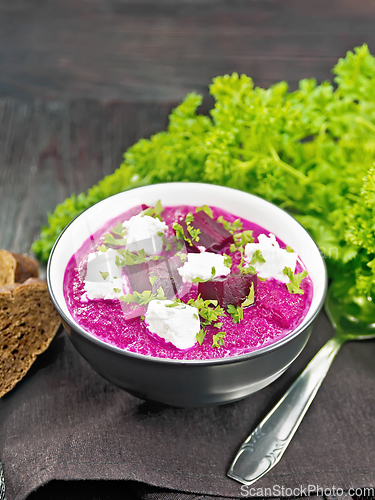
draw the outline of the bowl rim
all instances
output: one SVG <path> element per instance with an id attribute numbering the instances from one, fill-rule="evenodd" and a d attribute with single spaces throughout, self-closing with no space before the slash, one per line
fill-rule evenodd
<path id="1" fill-rule="evenodd" d="M 57 311 L 61 317 L 69 326 L 73 330 L 89 341 L 110 351 L 139 361 L 172 365 L 197 366 L 211 366 L 244 362 L 251 358 L 261 357 L 281 348 L 304 332 L 313 324 L 323 307 L 328 287 L 328 276 L 326 264 L 318 245 L 311 235 L 297 219 L 284 209 L 260 196 L 233 188 L 209 183 L 195 182 L 185 182 L 170 182 L 150 184 L 127 189 L 98 201 L 85 209 L 71 220 L 60 233 L 51 250 L 47 264 L 46 277 L 48 290 L 52 301 Z M 109 199 L 127 192 L 145 187 L 157 187 L 178 185 L 182 184 L 189 186 L 214 186 L 228 190 L 239 191 L 250 196 L 261 200 L 266 203 L 283 212 L 289 217 L 293 219 L 310 238 L 312 244 L 316 247 L 323 265 L 324 282 L 323 287 L 323 292 L 320 300 L 311 316 L 307 322 L 297 326 L 297 328 L 282 338 L 256 350 L 223 358 L 217 358 L 193 360 L 184 360 L 168 358 L 161 358 L 128 351 L 108 343 L 94 336 L 95 335 L 85 331 L 78 323 L 72 322 L 71 318 L 62 310 L 54 293 L 51 278 L 51 271 L 53 255 L 59 242 L 63 235 L 74 222 L 84 214 L 95 206 Z"/>

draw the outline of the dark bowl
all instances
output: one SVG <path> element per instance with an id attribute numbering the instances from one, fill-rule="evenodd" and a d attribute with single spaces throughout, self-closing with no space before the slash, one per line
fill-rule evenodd
<path id="1" fill-rule="evenodd" d="M 317 316 L 323 305 L 327 286 L 327 276 L 325 264 L 317 245 L 306 230 L 292 217 L 282 209 L 254 195 L 221 186 L 191 183 L 167 183 L 148 186 L 124 192 L 108 198 L 91 207 L 76 218 L 66 227 L 57 240 L 51 253 L 47 269 L 47 283 L 52 300 L 61 317 L 65 328 L 74 346 L 98 373 L 112 383 L 140 398 L 181 407 L 198 406 L 229 403 L 243 398 L 267 386 L 281 375 L 298 356 L 308 340 Z M 160 199 L 163 205 L 208 205 L 215 206 L 256 223 L 274 234 L 293 248 L 305 264 L 313 283 L 313 296 L 310 308 L 302 323 L 291 333 L 278 341 L 249 353 L 222 359 L 187 361 L 157 358 L 129 352 L 106 343 L 83 329 L 71 316 L 64 298 L 63 287 L 65 269 L 71 257 L 89 237 L 113 218 L 131 208 L 142 204 L 153 205 Z"/>

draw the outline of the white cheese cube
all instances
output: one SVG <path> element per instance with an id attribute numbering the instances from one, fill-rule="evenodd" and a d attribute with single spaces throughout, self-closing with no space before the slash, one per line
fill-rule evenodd
<path id="1" fill-rule="evenodd" d="M 139 214 L 122 223 L 126 231 L 126 248 L 132 252 L 137 252 L 144 248 L 146 255 L 153 255 L 158 254 L 162 251 L 163 241 L 161 235 L 167 231 L 168 227 L 165 222 L 163 222 L 156 218 L 146 215 Z"/>
<path id="2" fill-rule="evenodd" d="M 113 249 L 109 249 L 105 252 L 93 252 L 89 254 L 88 258 L 86 275 L 84 280 L 85 282 L 84 288 L 86 292 L 84 299 L 115 299 L 119 297 L 119 295 L 124 293 L 124 290 L 121 270 L 115 263 L 116 257 L 119 254 Z M 113 289 L 119 289 L 121 292 L 117 292 Z"/>
<path id="3" fill-rule="evenodd" d="M 172 307 L 167 306 L 174 304 L 171 300 L 152 300 L 148 305 L 147 311 L 145 315 L 145 322 L 150 332 L 156 334 L 167 342 L 171 343 L 179 349 L 187 349 L 193 347 L 197 341 L 196 336 L 200 329 L 200 322 L 197 308 L 182 303 Z"/>
<path id="4" fill-rule="evenodd" d="M 178 271 L 184 282 L 192 282 L 192 280 L 198 278 L 205 281 L 209 280 L 211 277 L 222 276 L 227 276 L 230 272 L 230 268 L 224 265 L 225 256 L 207 251 L 200 253 L 187 253 L 187 259 L 183 266 L 178 269 Z M 212 270 L 214 267 L 214 275 L 212 275 Z"/>
<path id="5" fill-rule="evenodd" d="M 274 234 L 270 233 L 268 237 L 264 234 L 260 234 L 258 238 L 258 243 L 248 243 L 245 247 L 245 253 L 246 261 L 249 265 L 256 250 L 260 250 L 265 262 L 257 262 L 253 264 L 257 272 L 259 277 L 266 279 L 270 278 L 274 278 L 283 283 L 289 283 L 289 279 L 283 272 L 284 268 L 287 267 L 291 268 L 293 274 L 296 268 L 297 256 L 296 252 L 289 252 L 284 249 L 281 249 Z"/>

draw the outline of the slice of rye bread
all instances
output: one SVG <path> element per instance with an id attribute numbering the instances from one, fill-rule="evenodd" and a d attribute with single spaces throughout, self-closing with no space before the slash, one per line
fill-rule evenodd
<path id="1" fill-rule="evenodd" d="M 7 251 L 2 249 L 0 252 L 0 287 L 9 284 L 18 283 L 22 283 L 30 277 L 39 277 L 39 266 L 37 261 L 25 254 L 21 254 Z"/>
<path id="2" fill-rule="evenodd" d="M 50 299 L 45 281 L 38 278 L 38 265 L 35 260 L 27 256 L 0 250 L 0 397 L 10 391 L 25 375 L 39 354 L 45 351 L 51 342 L 60 325 L 60 319 Z M 21 281 L 17 283 L 16 278 Z"/>

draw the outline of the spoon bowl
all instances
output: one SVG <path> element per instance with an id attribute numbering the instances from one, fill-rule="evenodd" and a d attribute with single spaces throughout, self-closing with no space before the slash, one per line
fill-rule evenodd
<path id="1" fill-rule="evenodd" d="M 363 297 L 354 297 L 350 299 L 341 299 L 336 296 L 334 287 L 331 286 L 328 291 L 324 307 L 327 315 L 332 325 L 335 329 L 337 334 L 347 340 L 363 340 L 370 339 L 375 337 L 375 305 L 371 298 Z"/>

